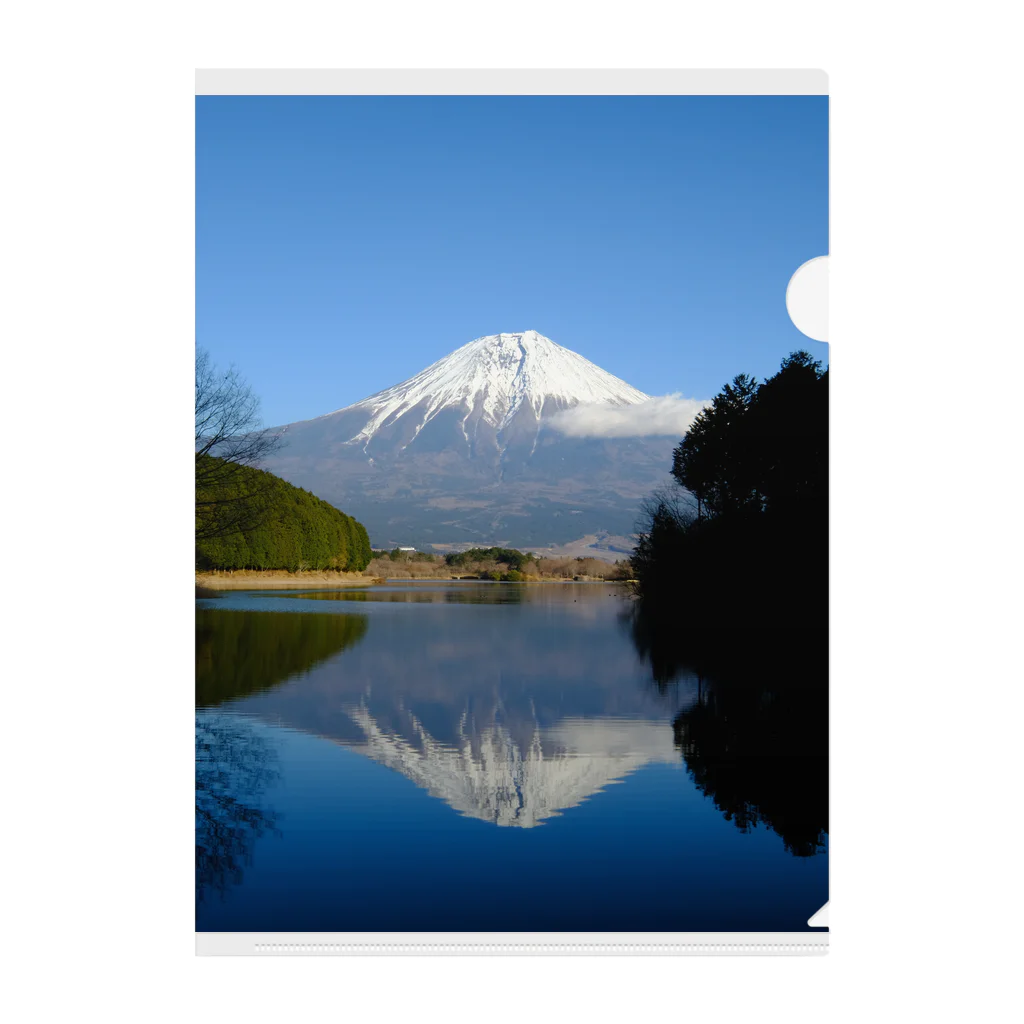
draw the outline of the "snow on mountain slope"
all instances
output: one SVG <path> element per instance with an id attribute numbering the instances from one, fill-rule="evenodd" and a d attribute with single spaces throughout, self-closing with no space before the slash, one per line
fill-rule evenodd
<path id="1" fill-rule="evenodd" d="M 485 336 L 470 342 L 405 381 L 329 415 L 366 411 L 366 422 L 352 439 L 368 443 L 380 430 L 411 414 L 416 424 L 408 443 L 442 411 L 456 409 L 462 413 L 459 427 L 468 441 L 467 424 L 471 419 L 502 431 L 508 429 L 522 411 L 530 410 L 538 423 L 544 414 L 582 404 L 634 405 L 650 397 L 579 355 L 532 331 Z"/>
<path id="2" fill-rule="evenodd" d="M 648 396 L 578 354 L 533 331 L 490 335 L 470 342 L 405 381 L 326 415 L 285 427 L 285 445 L 267 461 L 265 468 L 330 502 L 363 522 L 377 546 L 503 543 L 526 550 L 564 544 L 589 535 L 630 536 L 643 498 L 670 479 L 671 451 L 680 434 L 674 430 L 663 436 L 627 436 L 611 426 L 603 432 L 590 429 L 625 413 L 643 415 L 653 402 Z M 584 416 L 584 430 L 578 422 L 563 423 L 564 416 Z"/>

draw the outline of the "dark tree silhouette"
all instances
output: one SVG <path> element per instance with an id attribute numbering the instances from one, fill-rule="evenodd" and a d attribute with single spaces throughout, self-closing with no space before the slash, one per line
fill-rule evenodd
<path id="1" fill-rule="evenodd" d="M 757 380 L 741 373 L 713 399 L 712 405 L 699 414 L 684 438 L 673 452 L 672 474 L 680 484 L 693 494 L 697 503 L 697 518 L 717 515 L 739 509 L 751 504 L 758 505 L 760 500 L 751 457 L 752 439 L 748 414 L 757 393 Z"/>
<path id="2" fill-rule="evenodd" d="M 762 824 L 775 830 L 794 855 L 810 855 L 821 849 L 827 827 L 828 616 L 828 375 L 805 351 L 784 359 L 779 372 L 760 385 L 745 375 L 737 376 L 696 420 L 673 454 L 672 472 L 680 489 L 654 496 L 645 507 L 632 560 L 637 597 L 627 621 L 637 652 L 648 662 L 654 682 L 663 693 L 682 673 L 694 673 L 702 680 L 698 702 L 681 710 L 675 720 L 675 737 L 691 776 L 729 820 L 745 830 Z"/>
<path id="3" fill-rule="evenodd" d="M 823 527 L 827 519 L 828 485 L 828 375 L 806 352 L 799 351 L 784 359 L 780 371 L 762 384 L 750 409 L 749 426 L 753 472 L 765 511 L 781 523 L 789 523 L 800 529 Z"/>
<path id="4" fill-rule="evenodd" d="M 674 453 L 672 472 L 681 487 L 675 495 L 656 495 L 645 508 L 631 562 L 640 595 L 651 615 L 668 619 L 674 628 L 705 636 L 823 625 L 827 623 L 828 376 L 805 352 L 788 356 L 777 374 L 759 386 L 744 374 L 734 379 L 695 422 Z"/>

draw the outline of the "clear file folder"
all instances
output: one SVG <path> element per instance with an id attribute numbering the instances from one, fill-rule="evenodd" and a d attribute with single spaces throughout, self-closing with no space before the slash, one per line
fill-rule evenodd
<path id="1" fill-rule="evenodd" d="M 828 83 L 823 71 L 201 71 L 197 72 L 196 947 L 199 955 L 468 954 L 825 954 L 828 946 Z"/>

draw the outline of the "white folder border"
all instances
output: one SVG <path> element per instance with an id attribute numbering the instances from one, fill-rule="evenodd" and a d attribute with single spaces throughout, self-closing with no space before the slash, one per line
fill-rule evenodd
<path id="1" fill-rule="evenodd" d="M 828 950 L 828 932 L 588 933 L 577 932 L 499 933 L 403 933 L 197 932 L 196 953 L 201 956 L 232 955 L 404 955 L 750 955 L 825 955 Z"/>
<path id="2" fill-rule="evenodd" d="M 828 75 L 820 69 L 195 69 L 196 95 L 657 95 L 828 95 Z"/>

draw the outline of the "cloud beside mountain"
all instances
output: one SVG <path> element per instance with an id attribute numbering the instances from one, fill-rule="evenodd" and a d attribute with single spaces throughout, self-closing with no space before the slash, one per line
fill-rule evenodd
<path id="1" fill-rule="evenodd" d="M 632 405 L 582 404 L 558 412 L 547 419 L 547 423 L 562 434 L 572 437 L 614 438 L 664 436 L 682 437 L 701 410 L 709 405 L 711 401 L 685 398 L 677 394 L 653 397 Z"/>

